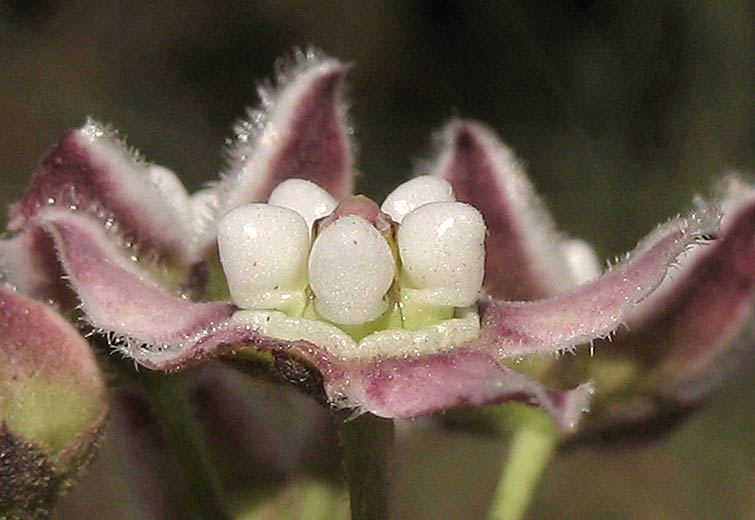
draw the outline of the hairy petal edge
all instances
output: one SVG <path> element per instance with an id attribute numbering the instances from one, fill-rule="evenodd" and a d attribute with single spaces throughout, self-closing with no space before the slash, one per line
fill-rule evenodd
<path id="1" fill-rule="evenodd" d="M 656 288 L 664 278 L 669 268 L 681 253 L 704 237 L 717 232 L 720 213 L 716 206 L 698 211 L 685 218 L 677 218 L 660 227 L 643 240 L 624 262 L 620 263 L 600 278 L 561 295 L 549 299 L 530 302 L 490 301 L 482 307 L 482 331 L 478 343 L 492 349 L 501 357 L 510 357 L 559 352 L 610 334 L 626 319 L 630 310 Z"/>

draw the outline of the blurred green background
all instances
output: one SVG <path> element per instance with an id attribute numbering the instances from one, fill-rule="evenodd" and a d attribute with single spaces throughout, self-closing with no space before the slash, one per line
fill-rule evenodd
<path id="1" fill-rule="evenodd" d="M 755 5 L 742 1 L 483 2 L 385 1 L 302 2 L 290 0 L 244 2 L 3 0 L 0 9 L 0 199 L 3 205 L 21 196 L 32 171 L 49 146 L 88 115 L 115 125 L 151 160 L 173 168 L 193 190 L 215 177 L 225 162 L 221 149 L 235 119 L 256 102 L 255 82 L 271 75 L 273 62 L 295 46 L 315 46 L 356 65 L 349 76 L 350 112 L 359 145 L 360 190 L 379 199 L 434 150 L 430 136 L 451 116 L 484 120 L 517 152 L 564 232 L 591 240 L 605 259 L 627 250 L 658 222 L 687 208 L 694 193 L 706 194 L 715 178 L 730 170 L 752 171 L 755 164 Z M 668 519 L 755 518 L 754 383 L 737 382 L 680 430 L 650 447 L 619 452 L 579 450 L 560 457 L 548 471 L 529 517 L 563 519 Z M 427 468 L 459 468 L 457 484 L 426 484 L 445 499 L 434 501 L 435 507 L 451 507 L 465 480 L 474 477 L 474 464 L 461 460 L 445 463 L 439 458 Z"/>

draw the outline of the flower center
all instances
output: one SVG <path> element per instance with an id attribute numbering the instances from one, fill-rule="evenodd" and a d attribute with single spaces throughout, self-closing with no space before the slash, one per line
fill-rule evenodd
<path id="1" fill-rule="evenodd" d="M 386 342 L 401 342 L 416 346 L 417 336 L 427 342 L 427 334 L 455 336 L 450 330 L 464 322 L 464 334 L 475 334 L 480 325 L 473 307 L 477 301 L 483 280 L 485 224 L 479 212 L 471 206 L 454 200 L 453 192 L 447 182 L 433 177 L 418 177 L 400 186 L 390 194 L 381 208 L 364 196 L 352 197 L 337 205 L 330 195 L 313 183 L 299 179 L 285 181 L 273 191 L 268 204 L 250 204 L 233 209 L 220 220 L 218 230 L 219 253 L 232 298 L 238 307 L 265 316 L 266 327 L 281 326 L 291 327 L 292 339 L 308 339 L 302 330 L 319 330 L 333 339 L 336 329 L 352 339 L 361 356 L 367 350 L 383 353 Z M 293 338 L 297 326 L 302 337 Z"/>

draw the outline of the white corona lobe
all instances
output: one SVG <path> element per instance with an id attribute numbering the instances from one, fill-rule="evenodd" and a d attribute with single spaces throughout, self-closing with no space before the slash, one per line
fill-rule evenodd
<path id="1" fill-rule="evenodd" d="M 405 216 L 422 205 L 434 202 L 452 202 L 456 200 L 451 184 L 446 180 L 438 177 L 424 175 L 412 179 L 398 186 L 388 195 L 381 206 L 381 210 L 392 218 L 396 223 L 401 223 Z"/>
<path id="2" fill-rule="evenodd" d="M 414 289 L 418 289 L 417 294 L 425 303 L 458 307 L 470 306 L 477 301 L 483 278 L 485 254 L 484 245 L 486 229 L 482 216 L 473 206 L 458 202 L 436 202 L 424 205 L 409 213 L 403 220 L 397 232 L 398 247 L 403 267 L 402 280 Z"/>
<path id="3" fill-rule="evenodd" d="M 304 218 L 310 230 L 316 220 L 331 214 L 337 205 L 336 199 L 325 190 L 313 182 L 302 179 L 288 179 L 277 186 L 270 195 L 268 203 L 272 205 L 288 208 L 297 212 Z"/>
<path id="4" fill-rule="evenodd" d="M 230 293 L 235 304 L 244 309 L 271 309 L 283 304 L 296 293 L 303 291 L 307 283 L 306 273 L 307 257 L 310 243 L 309 230 L 303 217 L 291 209 L 265 204 L 254 203 L 238 207 L 226 214 L 218 223 L 218 245 L 221 262 L 227 279 Z"/>
<path id="5" fill-rule="evenodd" d="M 309 260 L 309 271 L 310 285 L 315 295 L 316 310 L 326 319 L 339 324 L 361 324 L 376 319 L 388 308 L 384 298 L 394 279 L 395 263 L 390 247 L 381 234 L 364 218 L 354 215 L 348 215 L 340 218 L 324 229 L 314 242 Z"/>

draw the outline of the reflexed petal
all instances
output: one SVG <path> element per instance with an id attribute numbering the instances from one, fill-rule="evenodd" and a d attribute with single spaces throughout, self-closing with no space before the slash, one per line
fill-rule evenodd
<path id="1" fill-rule="evenodd" d="M 620 330 L 613 341 L 598 343 L 595 358 L 583 359 L 587 374 L 594 377 L 599 390 L 593 412 L 587 418 L 574 442 L 596 442 L 603 444 L 647 442 L 671 431 L 691 415 L 733 375 L 738 375 L 751 367 L 755 348 L 755 190 L 734 179 L 728 179 L 722 199 L 724 214 L 721 229 L 715 240 L 682 256 L 678 266 L 656 291 L 632 311 L 627 319 L 628 328 Z"/>
<path id="2" fill-rule="evenodd" d="M 191 247 L 190 222 L 186 222 L 185 215 L 175 209 L 177 179 L 169 172 L 161 175 L 160 186 L 154 182 L 150 174 L 150 167 L 123 143 L 116 132 L 89 119 L 82 128 L 68 133 L 49 153 L 35 174 L 31 187 L 24 198 L 11 206 L 9 229 L 22 229 L 46 206 L 68 207 L 74 206 L 94 214 L 109 226 L 117 226 L 122 234 L 133 240 L 142 250 L 153 251 L 170 261 L 188 263 L 195 259 Z M 166 201 L 164 189 L 172 185 L 173 201 Z"/>
<path id="3" fill-rule="evenodd" d="M 457 200 L 471 204 L 482 213 L 489 231 L 486 243 L 486 262 L 484 288 L 494 298 L 512 300 L 530 300 L 554 295 L 577 285 L 577 281 L 572 277 L 560 246 L 561 240 L 550 217 L 512 152 L 488 130 L 479 124 L 465 121 L 453 121 L 445 129 L 445 147 L 432 170 L 432 174 L 446 179 L 452 184 Z"/>
<path id="4" fill-rule="evenodd" d="M 112 333 L 124 339 L 128 347 L 135 350 L 144 345 L 166 348 L 175 347 L 230 317 L 234 308 L 229 302 L 193 303 L 166 292 L 121 251 L 98 222 L 84 214 L 48 208 L 42 215 L 44 227 L 54 239 L 61 263 L 68 276 L 68 282 L 81 300 L 83 309 L 92 325 Z"/>
<path id="5" fill-rule="evenodd" d="M 600 278 L 562 295 L 534 302 L 516 302 L 494 301 L 484 306 L 480 343 L 496 350 L 501 357 L 523 356 L 528 354 L 554 352 L 607 336 L 627 317 L 629 311 L 661 283 L 669 267 L 684 250 L 705 236 L 716 232 L 718 223 L 718 210 L 710 207 L 684 218 L 673 220 L 662 226 L 643 240 L 629 257 Z"/>
<path id="6" fill-rule="evenodd" d="M 262 88 L 263 110 L 250 112 L 250 121 L 241 123 L 237 128 L 237 138 L 231 153 L 233 162 L 227 177 L 221 186 L 221 214 L 246 203 L 266 201 L 275 187 L 286 179 L 301 178 L 313 182 L 326 190 L 337 199 L 342 199 L 351 193 L 353 185 L 352 160 L 344 107 L 341 100 L 342 81 L 349 67 L 336 60 L 309 53 L 298 57 L 295 69 L 279 78 L 279 87 L 274 93 Z"/>
<path id="7" fill-rule="evenodd" d="M 697 401 L 721 385 L 727 372 L 736 367 L 731 358 L 736 360 L 753 351 L 755 344 L 752 327 L 755 323 L 755 188 L 745 186 L 731 178 L 722 204 L 725 212 L 721 231 L 716 240 L 702 248 L 697 248 L 680 260 L 680 268 L 649 298 L 639 306 L 628 319 L 629 330 L 618 335 L 616 344 L 607 346 L 610 352 L 630 348 L 644 356 L 661 362 L 661 372 L 658 377 L 664 393 L 684 401 Z"/>
<path id="8" fill-rule="evenodd" d="M 571 391 L 554 391 L 546 389 L 542 384 L 510 370 L 497 362 L 489 353 L 471 349 L 458 349 L 450 352 L 412 358 L 389 358 L 361 364 L 356 362 L 342 372 L 344 379 L 332 378 L 327 387 L 329 398 L 338 404 L 370 412 L 378 416 L 392 418 L 404 418 L 417 416 L 464 404 L 478 405 L 518 401 L 543 407 L 565 430 L 572 429 L 587 406 L 592 390 L 590 385 L 583 385 Z"/>

